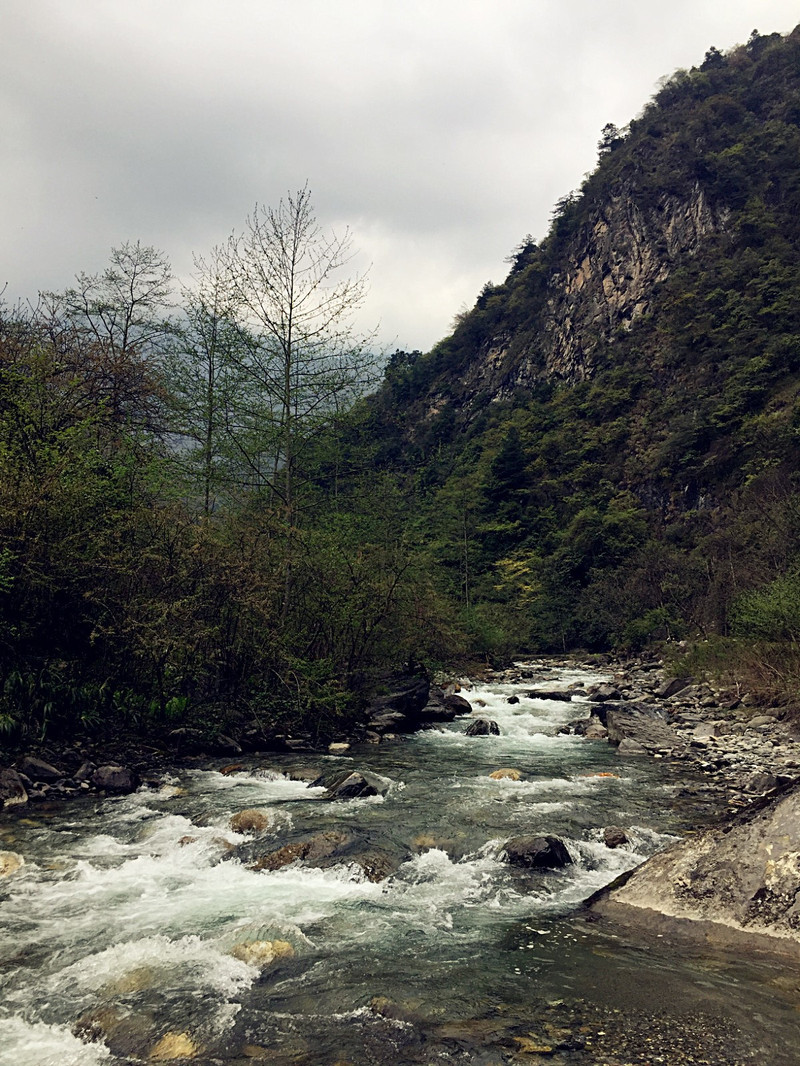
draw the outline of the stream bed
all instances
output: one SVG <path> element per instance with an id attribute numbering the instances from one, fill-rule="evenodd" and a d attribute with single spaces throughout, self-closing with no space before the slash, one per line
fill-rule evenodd
<path id="1" fill-rule="evenodd" d="M 347 754 L 246 757 L 240 770 L 222 773 L 223 767 L 176 771 L 161 787 L 118 798 L 76 800 L 60 807 L 13 812 L 0 825 L 0 848 L 22 853 L 26 866 L 0 883 L 0 1063 L 16 1066 L 75 1066 L 148 1062 L 270 1063 L 306 1066 L 533 1062 L 766 1064 L 788 1066 L 800 1062 L 800 973 L 785 964 L 688 949 L 657 935 L 635 943 L 580 911 L 582 900 L 690 829 L 692 817 L 678 769 L 651 759 L 620 758 L 609 745 L 559 733 L 560 725 L 582 715 L 580 692 L 569 702 L 530 698 L 530 682 L 476 685 L 466 692 L 476 716 L 496 720 L 500 736 L 465 737 L 469 718 L 378 746 L 353 747 Z M 389 876 L 371 881 L 361 865 L 345 860 L 318 868 L 300 860 L 275 870 L 254 868 L 260 856 L 301 835 L 323 831 L 349 837 L 389 866 Z M 503 860 L 503 843 L 517 834 L 554 833 L 565 841 L 574 862 L 559 871 L 518 870 Z M 387 795 L 329 803 L 299 775 L 338 769 L 366 769 L 390 781 Z M 265 812 L 269 825 L 255 835 L 231 831 L 230 818 L 246 808 Z M 601 674 L 564 669 L 546 681 L 550 689 L 604 680 Z M 630 843 L 612 850 L 603 843 L 603 828 L 624 826 Z M 515 768 L 521 780 L 490 778 L 500 768 Z"/>

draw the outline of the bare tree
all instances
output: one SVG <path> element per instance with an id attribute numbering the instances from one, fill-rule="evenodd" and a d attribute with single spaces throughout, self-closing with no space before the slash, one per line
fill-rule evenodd
<path id="1" fill-rule="evenodd" d="M 376 366 L 368 348 L 373 335 L 357 335 L 352 321 L 366 294 L 366 276 L 343 273 L 353 257 L 351 235 L 325 234 L 314 216 L 308 186 L 268 209 L 257 204 L 246 222 L 245 231 L 230 237 L 224 255 L 232 307 L 255 340 L 247 354 L 246 367 L 268 399 L 272 420 L 273 473 L 272 487 L 282 501 L 291 523 L 295 518 L 297 461 L 309 439 L 372 381 Z"/>

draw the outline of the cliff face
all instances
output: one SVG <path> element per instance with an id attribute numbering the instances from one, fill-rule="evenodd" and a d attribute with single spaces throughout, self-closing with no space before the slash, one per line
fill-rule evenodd
<path id="1" fill-rule="evenodd" d="M 518 388 L 528 388 L 543 380 L 573 382 L 590 378 L 594 367 L 593 356 L 600 342 L 612 343 L 619 330 L 628 330 L 637 319 L 653 310 L 657 285 L 668 278 L 674 266 L 695 253 L 709 235 L 723 230 L 731 212 L 724 207 L 713 210 L 701 185 L 695 182 L 684 197 L 673 194 L 663 195 L 653 207 L 639 205 L 636 186 L 627 182 L 609 191 L 607 199 L 580 228 L 563 253 L 548 279 L 546 299 L 535 338 L 520 351 L 513 352 L 511 331 L 493 337 L 481 347 L 464 379 L 467 396 L 488 391 L 493 400 L 508 399 Z"/>

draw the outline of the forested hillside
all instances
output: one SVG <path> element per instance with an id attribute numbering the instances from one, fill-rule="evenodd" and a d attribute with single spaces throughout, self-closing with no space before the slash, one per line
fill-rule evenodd
<path id="1" fill-rule="evenodd" d="M 636 647 L 652 638 L 735 634 L 780 643 L 782 659 L 793 645 L 800 621 L 798 450 L 800 355 L 800 28 L 787 37 L 754 35 L 727 55 L 711 48 L 698 68 L 675 73 L 627 129 L 604 128 L 596 172 L 556 206 L 550 231 L 540 243 L 528 236 L 512 254 L 507 279 L 484 287 L 474 307 L 429 354 L 396 352 L 367 417 L 378 464 L 415 473 L 422 535 L 473 637 L 484 648 Z"/>
<path id="2" fill-rule="evenodd" d="M 36 308 L 3 308 L 0 325 L 0 726 L 10 744 L 82 730 L 160 732 L 182 724 L 272 739 L 288 729 L 315 739 L 336 735 L 357 719 L 362 694 L 384 670 L 535 650 L 635 648 L 670 637 L 730 639 L 773 692 L 788 685 L 800 622 L 800 28 L 787 37 L 757 35 L 726 55 L 712 48 L 699 67 L 673 75 L 627 129 L 604 128 L 597 170 L 557 204 L 547 236 L 521 240 L 502 284 L 489 284 L 431 353 L 395 352 L 378 384 L 370 338 L 354 336 L 351 316 L 364 294 L 361 278 L 341 277 L 349 242 L 320 233 L 305 189 L 275 209 L 256 209 L 242 232 L 198 264 L 197 285 L 177 292 L 164 256 L 137 244 L 116 249 L 105 273 L 78 276 L 74 289 L 42 296 Z"/>

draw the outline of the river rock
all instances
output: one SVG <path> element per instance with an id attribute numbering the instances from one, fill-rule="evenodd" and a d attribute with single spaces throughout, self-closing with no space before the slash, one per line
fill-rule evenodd
<path id="1" fill-rule="evenodd" d="M 277 959 L 293 957 L 295 953 L 291 944 L 284 940 L 247 940 L 236 944 L 230 951 L 231 956 L 250 965 L 256 966 L 261 969 L 269 965 Z"/>
<path id="2" fill-rule="evenodd" d="M 136 789 L 138 783 L 134 774 L 124 766 L 109 764 L 98 767 L 94 772 L 91 779 L 93 785 L 100 790 L 122 794 L 131 793 Z"/>
<path id="3" fill-rule="evenodd" d="M 665 681 L 655 689 L 655 696 L 662 699 L 668 698 L 682 692 L 690 687 L 692 680 L 689 676 L 682 678 L 673 678 Z"/>
<path id="4" fill-rule="evenodd" d="M 23 856 L 15 852 L 9 851 L 0 851 L 0 877 L 6 877 L 18 871 L 24 865 L 25 861 Z"/>
<path id="5" fill-rule="evenodd" d="M 629 839 L 625 830 L 618 826 L 608 826 L 603 831 L 603 842 L 607 848 L 614 849 L 628 843 Z"/>
<path id="6" fill-rule="evenodd" d="M 500 735 L 500 730 L 497 721 L 479 718 L 471 723 L 465 731 L 465 736 L 477 736 Z"/>
<path id="7" fill-rule="evenodd" d="M 521 781 L 521 772 L 513 768 L 501 768 L 490 773 L 489 777 L 494 780 L 506 780 Z"/>
<path id="8" fill-rule="evenodd" d="M 153 1062 L 167 1062 L 175 1060 L 187 1060 L 196 1058 L 202 1051 L 202 1046 L 198 1043 L 186 1032 L 173 1032 L 166 1033 L 154 1046 L 149 1053 L 148 1059 Z"/>
<path id="9" fill-rule="evenodd" d="M 326 787 L 326 792 L 321 798 L 325 800 L 339 800 L 368 797 L 378 795 L 386 795 L 392 783 L 387 779 L 368 771 L 344 770 L 331 775 L 324 774 L 315 780 L 309 787 Z"/>
<path id="10" fill-rule="evenodd" d="M 561 868 L 573 862 L 572 858 L 565 844 L 559 837 L 550 834 L 538 836 L 521 836 L 513 838 L 505 843 L 503 850 L 507 861 L 513 865 L 520 867 L 538 869 L 550 869 Z"/>
<path id="11" fill-rule="evenodd" d="M 775 798 L 758 801 L 725 823 L 706 830 L 659 853 L 637 868 L 623 885 L 602 893 L 593 906 L 609 914 L 619 913 L 645 926 L 652 922 L 652 912 L 674 919 L 711 922 L 730 928 L 800 941 L 800 905 L 797 898 L 800 879 L 800 785 L 796 784 Z"/>
<path id="12" fill-rule="evenodd" d="M 572 702 L 572 692 L 559 689 L 536 688 L 527 692 L 527 697 L 532 699 L 549 700 L 563 702 Z"/>
<path id="13" fill-rule="evenodd" d="M 25 756 L 19 764 L 19 771 L 29 777 L 31 781 L 51 784 L 63 779 L 66 775 L 60 769 L 41 759 L 31 756 Z"/>
<path id="14" fill-rule="evenodd" d="M 28 794 L 18 772 L 11 768 L 0 771 L 0 809 L 26 803 L 28 799 Z"/>
<path id="15" fill-rule="evenodd" d="M 621 699 L 621 695 L 620 691 L 617 687 L 607 683 L 601 683 L 589 687 L 586 691 L 586 695 L 594 702 L 598 702 L 617 701 Z"/>
<path id="16" fill-rule="evenodd" d="M 239 834 L 262 832 L 270 826 L 272 820 L 269 812 L 257 809 L 245 809 L 231 816 L 229 823 L 230 830 Z"/>
<path id="17" fill-rule="evenodd" d="M 606 723 L 609 741 L 613 744 L 620 745 L 624 739 L 640 745 L 647 751 L 671 750 L 676 751 L 685 749 L 686 745 L 667 721 L 665 712 L 653 705 L 644 703 L 627 703 L 606 706 Z M 631 754 L 630 745 L 627 749 Z M 621 753 L 626 753 L 624 748 Z"/>
<path id="18" fill-rule="evenodd" d="M 510 705 L 516 705 L 520 703 L 520 699 L 517 695 L 513 695 L 508 698 L 506 702 Z"/>
<path id="19" fill-rule="evenodd" d="M 286 844 L 261 856 L 253 865 L 253 869 L 275 871 L 293 862 L 301 860 L 314 864 L 335 854 L 353 841 L 349 834 L 336 830 L 329 830 Z"/>

